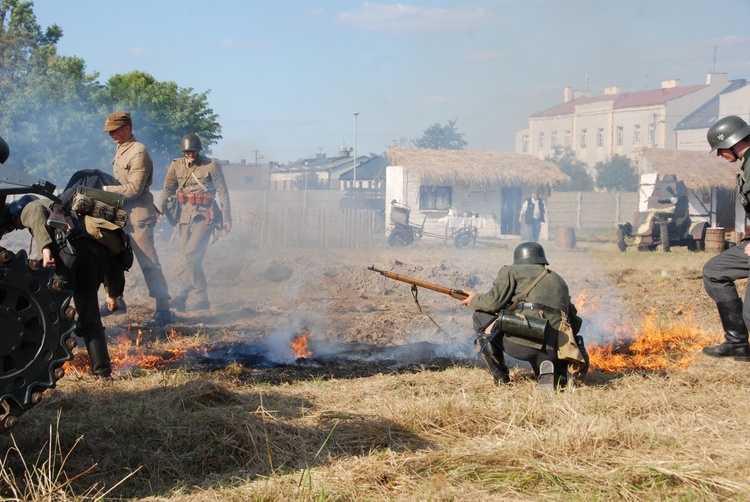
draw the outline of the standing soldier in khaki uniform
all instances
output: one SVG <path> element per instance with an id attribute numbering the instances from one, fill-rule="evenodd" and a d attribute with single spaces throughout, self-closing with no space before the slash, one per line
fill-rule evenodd
<path id="1" fill-rule="evenodd" d="M 120 184 L 105 186 L 104 190 L 124 194 L 124 208 L 129 218 L 124 230 L 130 235 L 133 251 L 144 276 L 150 296 L 156 299 L 156 313 L 148 323 L 156 328 L 172 323 L 172 316 L 170 309 L 168 288 L 154 244 L 154 228 L 158 219 L 153 196 L 150 190 L 153 174 L 153 164 L 149 153 L 145 146 L 137 141 L 132 133 L 132 120 L 129 112 L 114 112 L 106 116 L 103 132 L 107 132 L 118 146 L 112 163 L 115 177 Z"/>
<path id="2" fill-rule="evenodd" d="M 198 136 L 194 134 L 186 134 L 179 143 L 184 156 L 173 160 L 168 169 L 158 207 L 164 212 L 168 198 L 176 197 L 180 210 L 179 221 L 180 241 L 182 258 L 179 271 L 182 288 L 171 302 L 177 311 L 184 311 L 189 296 L 193 295 L 196 300 L 195 309 L 209 309 L 210 305 L 207 293 L 207 283 L 202 264 L 208 244 L 214 231 L 231 231 L 231 213 L 228 189 L 225 182 L 221 165 L 216 161 L 201 155 L 202 145 Z M 216 205 L 216 195 L 221 201 L 221 209 Z"/>

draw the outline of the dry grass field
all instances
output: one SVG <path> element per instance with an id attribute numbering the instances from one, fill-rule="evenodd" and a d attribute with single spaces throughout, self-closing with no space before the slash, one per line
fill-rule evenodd
<path id="1" fill-rule="evenodd" d="M 522 362 L 512 368 L 511 384 L 498 388 L 472 351 L 471 312 L 451 297 L 420 289 L 416 305 L 409 286 L 366 270 L 371 265 L 444 286 L 486 291 L 501 265 L 512 263 L 512 250 L 485 246 L 463 251 L 425 240 L 403 250 L 384 246 L 366 250 L 256 250 L 233 238 L 211 245 L 205 265 L 211 281 L 212 310 L 179 314 L 173 327 L 163 331 L 138 330 L 152 305 L 138 270 L 130 271 L 126 293 L 128 313 L 105 318 L 116 372 L 112 381 L 95 380 L 87 373 L 83 351 L 54 390 L 3 436 L 2 491 L 5 498 L 20 500 L 76 500 L 117 499 L 159 501 L 270 500 L 739 500 L 750 498 L 749 364 L 703 357 L 699 349 L 722 335 L 715 307 L 703 291 L 700 268 L 711 255 L 675 248 L 669 253 L 618 252 L 614 244 L 582 242 L 574 249 L 559 249 L 554 242 L 543 242 L 552 268 L 568 280 L 572 296 L 586 321 L 583 329 L 594 367 L 580 386 L 553 394 L 537 393 L 531 370 Z M 169 280 L 175 278 L 176 243 L 160 242 L 161 258 Z M 306 334 L 301 358 L 289 346 Z"/>

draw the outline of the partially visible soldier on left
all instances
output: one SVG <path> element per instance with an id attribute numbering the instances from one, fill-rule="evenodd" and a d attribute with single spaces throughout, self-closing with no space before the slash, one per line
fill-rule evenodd
<path id="1" fill-rule="evenodd" d="M 103 281 L 113 253 L 108 247 L 94 239 L 85 230 L 83 224 L 68 231 L 63 240 L 59 234 L 60 230 L 55 230 L 46 224 L 51 213 L 52 201 L 27 194 L 4 206 L 0 223 L 0 236 L 8 232 L 26 228 L 33 236 L 38 254 L 36 258 L 41 259 L 43 267 L 54 267 L 57 279 L 64 282 L 63 288 L 73 290 L 73 298 L 80 325 L 75 331 L 76 335 L 83 339 L 90 359 L 92 373 L 96 376 L 106 378 L 111 376 L 111 367 L 104 327 L 101 320 L 98 302 L 98 290 Z M 116 277 L 108 277 L 116 290 L 124 281 L 124 276 Z M 5 142 L 0 138 L 0 164 L 8 157 L 7 152 L 3 153 L 2 144 L 7 149 Z"/>
<path id="2" fill-rule="evenodd" d="M 168 212 L 168 201 L 174 202 L 178 213 L 176 219 L 169 222 L 179 227 L 181 254 L 179 273 L 181 288 L 171 301 L 176 311 L 184 311 L 189 297 L 195 297 L 194 309 L 207 309 L 211 307 L 207 292 L 207 282 L 203 268 L 203 261 L 209 243 L 215 232 L 230 232 L 232 227 L 230 200 L 221 165 L 216 161 L 200 154 L 202 147 L 200 138 L 194 134 L 185 134 L 181 140 L 180 145 L 184 157 L 174 159 L 168 169 L 158 206 L 163 214 Z M 217 195 L 221 203 L 221 208 L 216 203 Z"/>

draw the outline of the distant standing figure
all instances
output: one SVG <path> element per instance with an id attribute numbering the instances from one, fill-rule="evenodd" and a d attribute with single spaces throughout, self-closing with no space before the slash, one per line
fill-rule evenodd
<path id="1" fill-rule="evenodd" d="M 539 199 L 537 193 L 531 193 L 529 198 L 523 202 L 519 215 L 519 222 L 522 226 L 522 237 L 527 241 L 534 242 L 538 242 L 542 223 L 550 221 L 546 206 L 543 200 Z"/>
<path id="2" fill-rule="evenodd" d="M 232 226 L 229 194 L 221 166 L 217 161 L 201 155 L 202 145 L 199 137 L 194 134 L 186 134 L 179 143 L 184 157 L 174 159 L 168 169 L 160 199 L 159 206 L 163 213 L 168 198 L 176 196 L 180 209 L 178 228 L 180 237 L 181 259 L 179 270 L 181 289 L 171 302 L 177 311 L 185 311 L 188 297 L 192 295 L 196 298 L 195 309 L 209 309 L 210 304 L 207 292 L 207 283 L 202 264 L 211 237 L 215 230 L 229 232 Z M 221 210 L 216 204 L 215 200 L 217 195 L 221 203 Z"/>
<path id="3" fill-rule="evenodd" d="M 136 140 L 132 132 L 132 121 L 130 113 L 121 111 L 108 114 L 103 128 L 117 145 L 116 153 L 112 162 L 114 176 L 120 184 L 104 186 L 104 190 L 124 194 L 124 209 L 127 213 L 128 220 L 124 230 L 130 235 L 133 252 L 142 271 L 151 297 L 155 298 L 156 304 L 155 314 L 148 324 L 154 327 L 162 327 L 172 322 L 167 283 L 162 270 L 154 243 L 154 230 L 157 220 L 157 215 L 153 195 L 150 190 L 153 179 L 153 163 L 149 153 L 145 146 Z"/>

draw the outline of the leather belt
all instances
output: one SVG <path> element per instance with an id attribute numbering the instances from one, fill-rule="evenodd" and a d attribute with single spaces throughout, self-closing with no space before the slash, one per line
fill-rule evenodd
<path id="1" fill-rule="evenodd" d="M 566 315 L 563 311 L 559 309 L 555 309 L 541 304 L 525 302 L 518 305 L 515 310 L 521 311 L 524 310 L 534 310 L 542 312 L 549 315 L 556 315 L 562 317 Z"/>

